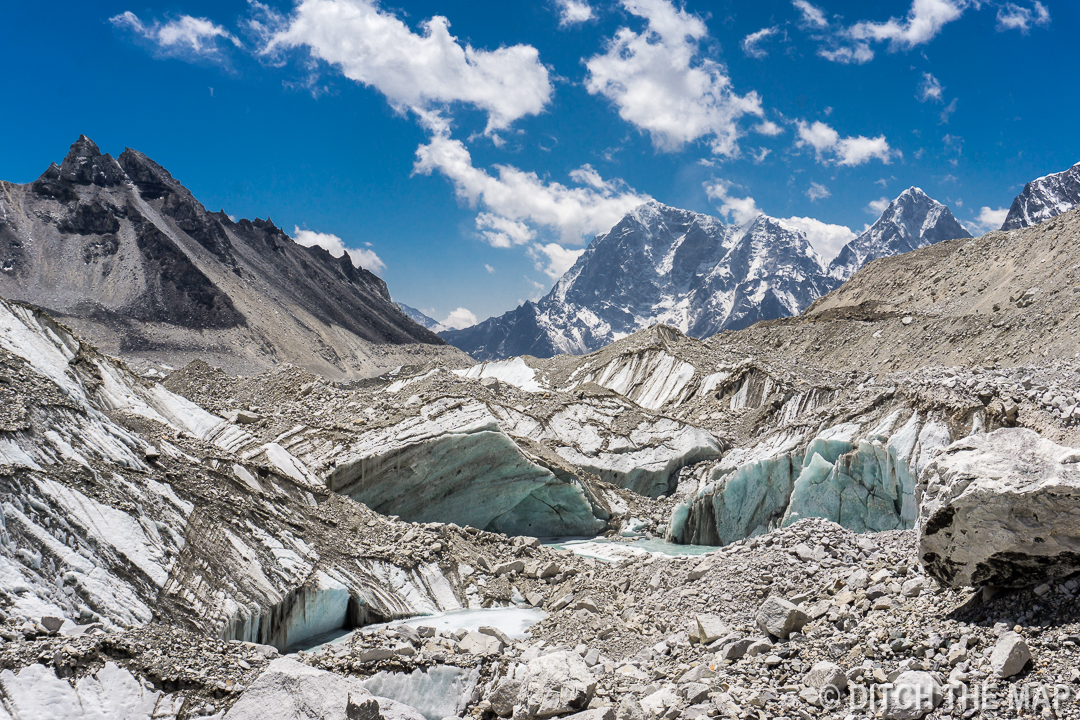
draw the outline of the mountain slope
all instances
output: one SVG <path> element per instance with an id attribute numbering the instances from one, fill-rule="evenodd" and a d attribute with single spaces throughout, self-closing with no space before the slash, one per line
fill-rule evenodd
<path id="1" fill-rule="evenodd" d="M 362 376 L 409 361 L 412 348 L 426 355 L 458 356 L 431 332 L 405 317 L 391 300 L 384 281 L 368 271 L 354 267 L 347 256 L 337 260 L 321 248 L 299 246 L 269 220 L 233 221 L 222 212 L 210 213 L 161 166 L 131 148 L 115 159 L 101 152 L 91 140 L 82 135 L 59 166 L 53 163 L 39 179 L 26 185 L 0 184 L 0 295 L 42 306 L 110 353 L 140 364 L 152 358 L 164 366 L 183 364 L 199 356 L 232 372 L 255 372 L 277 362 L 291 362 L 334 377 Z"/>
<path id="2" fill-rule="evenodd" d="M 561 353 L 585 354 L 651 325 L 663 323 L 693 337 L 704 338 L 724 330 L 739 330 L 759 321 L 795 315 L 850 276 L 869 259 L 908 251 L 951 237 L 970 237 L 947 208 L 913 187 L 898 197 L 872 227 L 850 243 L 828 269 L 809 243 L 805 232 L 783 221 L 760 214 L 740 229 L 727 226 L 717 218 L 652 202 L 633 210 L 607 233 L 597 236 L 578 260 L 545 297 L 466 329 L 441 332 L 441 336 L 479 360 L 498 359 L 525 354 L 546 357 Z"/>
<path id="3" fill-rule="evenodd" d="M 1036 224 L 1066 212 L 1080 204 L 1080 162 L 1067 170 L 1039 178 L 1026 184 L 1022 192 L 1014 200 L 1001 230 L 1012 230 Z"/>
<path id="4" fill-rule="evenodd" d="M 911 187 L 891 202 L 873 225 L 845 246 L 829 266 L 829 276 L 842 281 L 847 280 L 866 263 L 879 258 L 905 253 L 943 240 L 972 237 L 970 233 L 955 219 L 949 208 L 926 195 L 920 188 Z"/>

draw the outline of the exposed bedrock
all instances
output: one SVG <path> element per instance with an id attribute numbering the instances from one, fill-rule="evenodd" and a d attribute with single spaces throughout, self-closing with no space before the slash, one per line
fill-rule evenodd
<path id="1" fill-rule="evenodd" d="M 919 470 L 929 462 L 931 455 L 951 441 L 948 427 L 941 422 L 896 410 L 867 432 L 858 422 L 843 423 L 821 431 L 807 443 L 798 434 L 782 433 L 747 450 L 734 451 L 710 471 L 709 482 L 694 498 L 674 508 L 668 536 L 677 543 L 723 545 L 810 517 L 826 518 L 860 533 L 912 528 L 917 518 L 915 488 Z"/>
<path id="2" fill-rule="evenodd" d="M 919 484 L 923 494 L 919 518 L 921 559 L 928 572 L 953 587 L 988 585 L 1007 587 L 1029 587 L 1062 578 L 1080 570 L 1080 450 L 1059 445 L 1028 429 L 1010 428 L 971 436 L 951 444 L 929 465 Z"/>

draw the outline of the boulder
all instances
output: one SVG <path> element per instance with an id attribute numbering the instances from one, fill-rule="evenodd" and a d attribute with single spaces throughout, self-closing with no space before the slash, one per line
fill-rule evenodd
<path id="1" fill-rule="evenodd" d="M 475 631 L 470 631 L 467 635 L 460 640 L 458 644 L 459 652 L 477 655 L 487 655 L 496 654 L 502 651 L 504 644 L 498 637 L 481 632 Z"/>
<path id="2" fill-rule="evenodd" d="M 887 720 L 919 720 L 941 704 L 943 697 L 942 690 L 938 682 L 930 673 L 923 671 L 906 671 L 898 676 L 893 682 L 893 687 L 886 691 L 883 700 L 884 705 L 881 716 Z"/>
<path id="3" fill-rule="evenodd" d="M 848 678 L 842 669 L 834 663 L 826 661 L 820 661 L 815 664 L 803 679 L 803 683 L 808 686 L 820 690 L 827 688 L 834 688 L 839 692 L 843 692 L 848 687 Z"/>
<path id="4" fill-rule="evenodd" d="M 714 615 L 697 615 L 690 624 L 689 631 L 689 636 L 691 640 L 707 645 L 724 636 L 730 632 L 730 628 L 718 617 Z"/>
<path id="5" fill-rule="evenodd" d="M 990 665 L 995 676 L 999 678 L 1008 678 L 1020 673 L 1028 662 L 1032 660 L 1032 655 L 1026 641 L 1018 634 L 1014 632 L 1006 632 L 998 641 L 990 657 Z"/>
<path id="6" fill-rule="evenodd" d="M 586 710 L 596 690 L 596 681 L 580 656 L 570 651 L 560 651 L 532 659 L 528 662 L 518 695 L 518 707 L 514 717 L 526 720 L 537 720 Z"/>
<path id="7" fill-rule="evenodd" d="M 1080 490 L 1080 450 L 1060 446 L 1025 428 L 1003 428 L 990 433 L 973 435 L 949 445 L 928 466 L 919 482 L 922 493 L 919 521 L 921 559 L 929 574 L 954 587 L 989 585 L 1005 587 L 1032 587 L 1080 571 Z"/>
<path id="8" fill-rule="evenodd" d="M 759 610 L 756 620 L 757 626 L 767 633 L 779 638 L 786 638 L 792 632 L 800 631 L 805 624 L 809 622 L 809 616 L 794 604 L 782 598 L 772 596 L 765 601 Z"/>

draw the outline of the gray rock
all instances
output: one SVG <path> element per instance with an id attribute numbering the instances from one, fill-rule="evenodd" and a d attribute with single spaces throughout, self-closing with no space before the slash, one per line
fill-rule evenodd
<path id="1" fill-rule="evenodd" d="M 616 716 L 615 708 L 609 706 L 607 707 L 591 709 L 570 715 L 561 717 L 561 720 L 615 720 Z"/>
<path id="2" fill-rule="evenodd" d="M 1080 451 L 1055 444 L 1028 429 L 1004 428 L 991 433 L 974 435 L 949 445 L 929 465 L 920 480 L 922 494 L 919 521 L 921 559 L 929 574 L 954 587 L 988 585 L 1007 587 L 1031 587 L 1067 576 L 1080 570 L 1080 516 L 1075 511 L 1080 502 Z"/>
<path id="3" fill-rule="evenodd" d="M 808 615 L 792 603 L 776 596 L 772 596 L 763 603 L 756 618 L 756 625 L 764 631 L 778 638 L 787 638 L 790 633 L 800 631 L 810 619 Z"/>
<path id="4" fill-rule="evenodd" d="M 512 676 L 508 676 L 499 681 L 492 692 L 487 698 L 493 711 L 501 717 L 507 718 L 511 716 L 521 685 L 521 681 Z"/>
<path id="5" fill-rule="evenodd" d="M 596 689 L 596 682 L 581 657 L 574 652 L 561 651 L 531 659 L 528 663 L 518 696 L 518 710 L 513 717 L 531 720 L 537 720 L 587 709 Z"/>
<path id="6" fill-rule="evenodd" d="M 1014 632 L 1007 632 L 998 640 L 990 657 L 990 664 L 994 675 L 1000 678 L 1008 678 L 1020 673 L 1028 662 L 1032 660 L 1032 655 L 1028 645 L 1022 636 Z"/>
<path id="7" fill-rule="evenodd" d="M 504 647 L 504 643 L 497 637 L 479 632 L 474 631 L 466 634 L 463 638 L 458 641 L 458 647 L 461 652 L 477 655 L 490 655 L 500 653 Z"/>
<path id="8" fill-rule="evenodd" d="M 884 705 L 882 716 L 888 720 L 918 720 L 940 705 L 943 699 L 942 689 L 937 681 L 930 673 L 922 671 L 906 671 L 894 679 L 892 688 L 887 690 L 883 699 Z"/>
<path id="9" fill-rule="evenodd" d="M 750 638 L 744 638 L 725 645 L 720 651 L 718 659 L 727 660 L 736 660 L 746 655 L 748 650 L 757 640 Z"/>
<path id="10" fill-rule="evenodd" d="M 826 661 L 818 661 L 803 678 L 803 683 L 808 686 L 820 690 L 831 687 L 843 692 L 848 687 L 848 678 L 842 669 L 834 663 Z"/>
<path id="11" fill-rule="evenodd" d="M 698 615 L 690 622 L 689 635 L 691 640 L 707 645 L 724 636 L 730 632 L 730 628 L 718 617 L 714 615 Z"/>
<path id="12" fill-rule="evenodd" d="M 41 618 L 41 625 L 51 634 L 56 634 L 61 628 L 64 621 L 63 619 L 51 616 L 46 616 Z"/>

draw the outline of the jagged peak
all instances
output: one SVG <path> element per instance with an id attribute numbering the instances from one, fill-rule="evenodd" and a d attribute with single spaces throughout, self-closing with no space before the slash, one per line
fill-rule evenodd
<path id="1" fill-rule="evenodd" d="M 104 186 L 118 185 L 125 177 L 123 169 L 110 155 L 101 153 L 97 145 L 85 135 L 81 134 L 71 146 L 60 166 L 60 179 L 79 184 L 92 184 Z"/>

